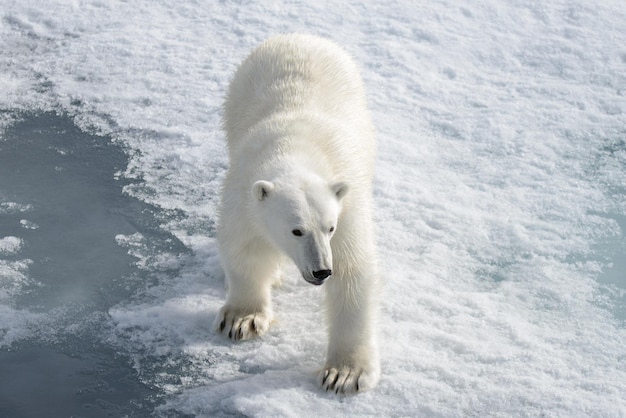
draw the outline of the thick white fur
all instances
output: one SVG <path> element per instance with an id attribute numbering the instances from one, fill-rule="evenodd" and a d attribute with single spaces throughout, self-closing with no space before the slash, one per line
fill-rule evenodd
<path id="1" fill-rule="evenodd" d="M 375 148 L 374 134 L 358 69 L 346 53 L 332 42 L 308 35 L 283 35 L 266 40 L 240 66 L 230 86 L 226 102 L 224 123 L 230 159 L 230 167 L 224 183 L 218 232 L 218 240 L 228 288 L 227 301 L 216 319 L 215 328 L 236 340 L 252 338 L 267 331 L 273 318 L 270 287 L 280 278 L 281 267 L 288 258 L 292 259 L 307 281 L 318 284 L 310 271 L 332 270 L 332 275 L 325 280 L 329 333 L 326 364 L 319 374 L 319 382 L 324 389 L 342 393 L 362 391 L 374 387 L 380 375 L 375 322 L 377 309 L 378 277 L 372 221 L 372 183 Z M 299 229 L 303 236 L 294 236 L 293 229 Z"/>

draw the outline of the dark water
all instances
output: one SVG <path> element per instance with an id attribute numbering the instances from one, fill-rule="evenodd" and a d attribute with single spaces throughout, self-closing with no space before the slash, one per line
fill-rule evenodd
<path id="1" fill-rule="evenodd" d="M 79 130 L 68 116 L 49 113 L 24 116 L 0 136 L 0 200 L 30 206 L 26 212 L 0 214 L 0 237 L 13 236 L 23 239 L 23 247 L 15 254 L 0 254 L 5 259 L 32 259 L 27 273 L 33 283 L 11 301 L 13 308 L 31 312 L 43 312 L 55 317 L 55 331 L 41 330 L 34 337 L 0 350 L 0 417 L 62 417 L 147 416 L 159 400 L 159 394 L 142 384 L 128 357 L 108 345 L 105 337 L 109 308 L 132 296 L 144 284 L 145 276 L 134 264 L 136 260 L 116 243 L 116 235 L 140 232 L 148 239 L 183 247 L 176 239 L 159 230 L 155 209 L 123 193 L 124 182 L 116 174 L 127 166 L 128 157 L 123 148 L 107 137 L 92 135 Z"/>
<path id="2" fill-rule="evenodd" d="M 151 391 L 139 382 L 129 366 L 123 367 L 113 353 L 103 351 L 78 354 L 66 354 L 55 349 L 33 347 L 13 352 L 0 352 L 0 417 L 82 417 L 139 416 L 148 415 L 149 399 Z"/>

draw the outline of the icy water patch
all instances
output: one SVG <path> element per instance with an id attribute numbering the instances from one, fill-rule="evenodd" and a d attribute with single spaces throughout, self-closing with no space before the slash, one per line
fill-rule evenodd
<path id="1" fill-rule="evenodd" d="M 128 154 L 109 137 L 92 135 L 79 130 L 68 116 L 51 113 L 17 115 L 19 120 L 0 134 L 0 376 L 15 376 L 0 381 L 0 416 L 125 416 L 152 410 L 158 398 L 158 391 L 142 383 L 129 357 L 111 346 L 109 309 L 147 285 L 148 278 L 124 243 L 126 237 L 139 237 L 174 254 L 185 252 L 184 246 L 174 237 L 159 229 L 154 208 L 124 193 L 122 188 L 128 183 L 118 175 L 128 164 Z"/>
<path id="2" fill-rule="evenodd" d="M 144 399 L 153 392 L 137 382 L 137 378 L 130 367 L 124 367 L 113 354 L 105 351 L 82 354 L 67 354 L 61 350 L 49 348 L 28 348 L 12 352 L 0 351 L 0 374 L 12 378 L 0 380 L 0 417 L 57 417 L 80 416 L 98 417 L 103 416 L 128 416 L 129 412 L 142 410 Z"/>
<path id="3" fill-rule="evenodd" d="M 609 308 L 621 322 L 623 326 L 626 325 L 626 216 L 621 215 L 611 214 L 604 217 L 614 220 L 619 226 L 620 234 L 616 236 L 599 246 L 597 250 L 599 254 L 606 255 L 609 261 L 609 267 L 604 270 L 598 279 L 599 283 L 603 285 L 602 290 L 609 296 Z"/>

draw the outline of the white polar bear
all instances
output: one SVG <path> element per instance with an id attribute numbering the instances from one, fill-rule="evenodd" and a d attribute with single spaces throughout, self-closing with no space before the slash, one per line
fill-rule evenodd
<path id="1" fill-rule="evenodd" d="M 228 288 L 227 300 L 216 319 L 215 328 L 235 340 L 249 339 L 266 332 L 272 322 L 271 287 L 278 279 L 286 255 L 294 262 L 307 282 L 316 285 L 325 283 L 329 330 L 329 339 L 326 364 L 319 374 L 319 382 L 324 389 L 342 393 L 363 391 L 376 385 L 380 372 L 375 326 L 378 278 L 372 218 L 372 183 L 375 148 L 374 134 L 358 69 L 348 55 L 339 47 L 330 41 L 307 35 L 281 35 L 265 41 L 240 66 L 231 84 L 225 104 L 224 126 L 227 137 L 230 165 L 223 188 L 218 231 L 218 241 Z"/>

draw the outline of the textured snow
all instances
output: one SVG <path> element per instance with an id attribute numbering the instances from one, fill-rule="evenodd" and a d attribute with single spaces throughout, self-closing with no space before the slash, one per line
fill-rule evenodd
<path id="1" fill-rule="evenodd" d="M 14 253 L 18 251 L 22 245 L 22 241 L 20 238 L 12 236 L 8 236 L 0 239 L 0 254 L 10 254 Z"/>
<path id="2" fill-rule="evenodd" d="M 163 228 L 181 240 L 190 251 L 186 256 L 153 248 L 146 236 L 117 234 L 118 245 L 127 249 L 151 280 L 137 294 L 108 311 L 108 331 L 101 341 L 132 357 L 143 382 L 164 392 L 163 414 L 274 416 L 626 416 L 626 331 L 623 314 L 626 270 L 605 281 L 604 275 L 625 252 L 626 171 L 626 4 L 619 2 L 588 3 L 580 0 L 547 2 L 489 0 L 460 6 L 453 2 L 288 2 L 284 3 L 139 1 L 132 2 L 0 0 L 0 130 L 16 122 L 20 111 L 52 110 L 69 114 L 84 130 L 110 135 L 130 149 L 130 165 L 117 175 L 134 181 L 125 192 L 161 209 Z M 274 293 L 278 320 L 266 338 L 235 345 L 214 334 L 209 327 L 225 296 L 214 236 L 216 202 L 227 161 L 220 124 L 221 102 L 235 67 L 255 45 L 272 34 L 294 30 L 326 36 L 342 44 L 360 63 L 378 136 L 379 150 L 375 188 L 376 221 L 384 289 L 380 329 L 383 376 L 377 389 L 346 399 L 318 392 L 313 375 L 323 361 L 326 342 L 320 290 L 304 283 L 294 270 Z M 28 281 L 28 259 L 20 260 L 20 250 L 29 241 L 0 233 L 0 254 L 14 257 L 0 260 L 0 345 L 5 348 L 45 331 L 47 316 L 15 307 L 12 301 Z M 5 201 L 0 190 L 0 213 L 29 213 L 24 203 Z"/>

